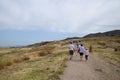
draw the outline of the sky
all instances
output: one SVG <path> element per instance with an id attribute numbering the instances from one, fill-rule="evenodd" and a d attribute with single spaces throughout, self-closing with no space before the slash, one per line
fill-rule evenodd
<path id="1" fill-rule="evenodd" d="M 58 40 L 64 39 L 68 37 L 82 37 L 90 33 L 103 32 L 118 29 L 120 29 L 120 0 L 0 0 L 0 46 L 18 46 L 31 44 L 41 42 L 43 41 Z"/>

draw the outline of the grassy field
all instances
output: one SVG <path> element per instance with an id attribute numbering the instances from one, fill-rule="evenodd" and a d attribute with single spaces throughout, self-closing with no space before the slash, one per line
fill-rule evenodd
<path id="1" fill-rule="evenodd" d="M 84 44 L 85 47 L 89 49 L 90 45 L 92 45 L 92 54 L 102 57 L 104 59 L 106 59 L 111 62 L 112 60 L 112 63 L 117 65 L 120 66 L 120 51 L 119 49 L 116 53 L 114 50 L 115 48 L 119 48 L 120 46 L 120 38 L 118 37 L 97 37 L 95 38 L 89 38 L 73 39 L 61 41 L 58 41 L 52 42 L 42 46 L 36 46 L 20 48 L 1 48 L 0 51 L 0 80 L 60 80 L 59 75 L 61 75 L 63 73 L 66 66 L 65 62 L 69 59 L 68 50 L 68 43 L 71 41 L 77 41 L 75 40 L 81 41 L 80 43 Z"/>
<path id="2" fill-rule="evenodd" d="M 99 56 L 100 57 L 105 58 L 103 59 L 108 59 L 108 61 L 113 62 L 113 63 L 118 65 L 119 67 L 120 65 L 120 38 L 118 37 L 99 37 L 97 38 L 90 38 L 86 39 L 88 38 L 84 39 L 83 38 L 83 43 L 89 48 L 90 45 L 92 45 L 93 51 L 92 53 Z M 118 50 L 118 51 L 115 52 L 115 48 L 119 49 Z"/>
<path id="3" fill-rule="evenodd" d="M 118 65 L 119 67 L 120 65 L 120 37 L 96 37 L 92 38 L 88 38 L 74 39 L 65 41 L 66 45 L 69 41 L 80 41 L 80 44 L 81 42 L 84 46 L 85 47 L 89 49 L 91 44 L 92 47 L 92 52 L 91 53 L 100 57 L 105 58 L 103 59 L 108 59 L 108 61 L 113 62 L 113 63 Z M 116 48 L 118 49 L 119 50 L 115 52 L 115 48 Z"/>
<path id="4" fill-rule="evenodd" d="M 65 62 L 67 61 L 68 57 L 66 53 L 67 52 L 58 52 L 60 53 L 56 53 L 45 56 L 41 58 L 41 57 L 31 60 L 23 62 L 24 63 L 20 63 L 16 65 L 13 65 L 9 67 L 6 69 L 0 71 L 0 80 L 59 80 L 59 75 L 63 73 L 65 66 L 66 68 Z"/>
<path id="5" fill-rule="evenodd" d="M 66 64 L 65 64 L 68 59 L 68 55 L 67 51 L 64 51 L 62 50 L 58 52 L 57 51 L 51 54 L 49 54 L 45 56 L 34 58 L 33 58 L 29 60 L 27 60 L 23 62 L 12 65 L 5 68 L 0 71 L 0 80 L 59 80 L 59 78 L 60 80 L 59 75 L 62 74 L 66 66 Z"/>

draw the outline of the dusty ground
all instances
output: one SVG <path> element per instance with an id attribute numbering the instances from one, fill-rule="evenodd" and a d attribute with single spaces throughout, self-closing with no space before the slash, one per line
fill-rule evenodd
<path id="1" fill-rule="evenodd" d="M 81 61 L 79 59 L 79 54 L 77 53 L 75 54 L 74 55 L 73 61 L 72 59 L 70 62 L 70 59 L 67 63 L 67 67 L 63 75 L 59 77 L 61 77 L 61 80 L 120 80 L 120 68 L 118 64 L 118 66 L 116 65 L 111 64 L 106 61 L 105 60 L 100 58 L 97 56 L 93 54 L 92 53 L 89 57 L 89 60 L 86 62 L 85 60 Z"/>

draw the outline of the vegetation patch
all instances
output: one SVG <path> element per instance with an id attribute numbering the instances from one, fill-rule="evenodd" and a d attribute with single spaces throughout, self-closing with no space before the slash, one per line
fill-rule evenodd
<path id="1" fill-rule="evenodd" d="M 26 61 L 27 62 L 21 63 L 17 65 L 12 66 L 7 69 L 4 69 L 0 71 L 0 80 L 14 80 L 12 79 L 17 80 L 60 80 L 59 75 L 62 74 L 66 66 L 66 62 L 68 59 L 68 54 L 65 50 L 64 52 L 60 52 L 51 54 L 46 56 L 41 57 Z"/>

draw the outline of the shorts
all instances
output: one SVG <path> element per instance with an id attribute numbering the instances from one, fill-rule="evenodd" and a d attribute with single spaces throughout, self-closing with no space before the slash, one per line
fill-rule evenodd
<path id="1" fill-rule="evenodd" d="M 70 50 L 69 53 L 71 55 L 73 55 L 74 51 L 73 53 L 73 50 Z"/>
<path id="2" fill-rule="evenodd" d="M 83 53 L 80 53 L 80 56 L 83 56 Z"/>

